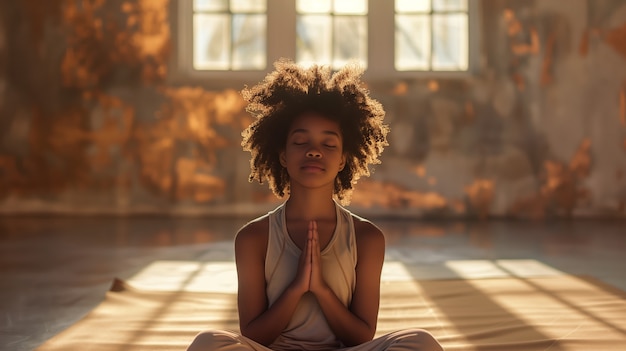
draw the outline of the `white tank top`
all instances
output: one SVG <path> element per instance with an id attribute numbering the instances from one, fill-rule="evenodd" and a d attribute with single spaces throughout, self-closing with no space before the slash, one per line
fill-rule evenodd
<path id="1" fill-rule="evenodd" d="M 357 255 L 353 217 L 350 212 L 335 202 L 337 223 L 331 239 L 321 253 L 323 275 L 326 282 L 346 307 L 350 305 L 356 282 L 355 268 L 357 263 Z M 296 274 L 301 251 L 288 234 L 285 216 L 285 203 L 269 213 L 269 234 L 265 265 L 266 292 L 271 306 L 275 302 L 282 292 L 293 280 Z M 310 293 L 306 293 L 301 299 L 288 326 L 269 348 L 276 350 L 325 350 L 338 348 L 343 346 L 330 329 L 315 297 Z"/>

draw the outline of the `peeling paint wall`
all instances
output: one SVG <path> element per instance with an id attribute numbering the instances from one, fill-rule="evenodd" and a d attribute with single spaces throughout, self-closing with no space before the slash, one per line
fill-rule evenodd
<path id="1" fill-rule="evenodd" d="M 248 156 L 240 147 L 241 131 L 251 120 L 238 93 L 242 85 L 214 91 L 195 82 L 171 84 L 167 79 L 175 54 L 170 0 L 49 0 L 0 3 L 0 211 L 4 213 L 169 213 L 239 215 L 248 216 L 267 211 L 279 202 L 265 186 L 248 182 Z M 371 176 L 358 182 L 350 207 L 367 216 L 386 215 L 415 217 L 478 218 L 508 217 L 530 219 L 561 217 L 605 217 L 626 218 L 626 3 L 619 0 L 570 0 L 566 7 L 561 0 L 494 0 L 481 2 L 481 69 L 474 75 L 458 79 L 423 79 L 372 83 L 369 90 L 384 104 L 391 129 L 390 144 Z"/>

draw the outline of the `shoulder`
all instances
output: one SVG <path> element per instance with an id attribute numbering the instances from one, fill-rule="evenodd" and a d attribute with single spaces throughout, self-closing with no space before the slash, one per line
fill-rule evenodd
<path id="1" fill-rule="evenodd" d="M 259 248 L 267 248 L 267 243 L 269 231 L 269 215 L 266 214 L 247 223 L 237 231 L 235 238 L 235 249 L 236 251 L 243 248 L 247 249 L 256 247 Z"/>
<path id="2" fill-rule="evenodd" d="M 370 221 L 361 217 L 353 215 L 353 220 L 355 231 L 355 236 L 357 256 L 357 274 L 361 273 L 372 274 L 375 272 L 380 272 L 385 256 L 385 238 L 381 229 Z"/>
<path id="3" fill-rule="evenodd" d="M 352 216 L 355 230 L 355 235 L 358 247 L 379 247 L 384 249 L 385 243 L 385 238 L 383 233 L 380 228 L 370 221 L 364 218 L 357 216 L 353 214 Z"/>

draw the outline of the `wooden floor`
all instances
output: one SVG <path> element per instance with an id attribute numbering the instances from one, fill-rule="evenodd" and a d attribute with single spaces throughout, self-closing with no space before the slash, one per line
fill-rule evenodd
<path id="1" fill-rule="evenodd" d="M 114 278 L 131 279 L 156 261 L 232 261 L 232 238 L 237 229 L 245 223 L 244 219 L 178 218 L 158 217 L 23 217 L 0 217 L 0 285 L 0 350 L 29 351 L 75 322 L 100 303 Z M 501 260 L 535 262 L 539 266 L 572 274 L 592 276 L 626 291 L 626 221 L 598 221 L 514 222 L 502 221 L 480 222 L 432 222 L 401 220 L 389 221 L 373 219 L 387 235 L 387 263 L 391 266 L 398 262 L 412 267 L 427 279 L 443 278 L 457 267 L 461 271 L 473 262 L 484 264 Z"/>

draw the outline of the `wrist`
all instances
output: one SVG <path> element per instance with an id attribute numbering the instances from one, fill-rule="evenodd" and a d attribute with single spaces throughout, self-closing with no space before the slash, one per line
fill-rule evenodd
<path id="1" fill-rule="evenodd" d="M 325 299 L 327 296 L 334 295 L 334 293 L 327 284 L 320 284 L 320 285 L 313 289 L 311 289 L 311 292 L 319 299 Z"/>
<path id="2" fill-rule="evenodd" d="M 294 281 L 290 285 L 289 284 L 285 290 L 285 292 L 299 296 L 303 295 L 308 291 L 308 287 L 305 287 L 300 284 L 299 283 Z"/>

